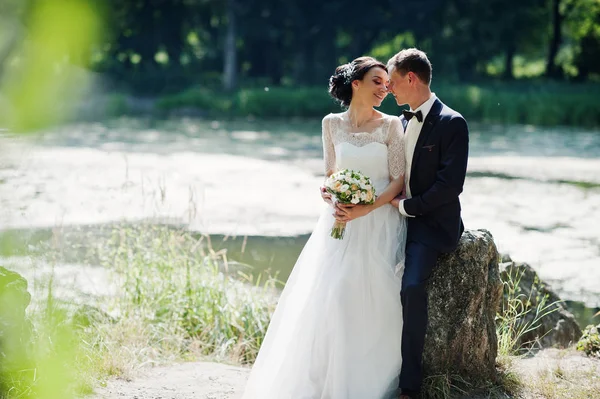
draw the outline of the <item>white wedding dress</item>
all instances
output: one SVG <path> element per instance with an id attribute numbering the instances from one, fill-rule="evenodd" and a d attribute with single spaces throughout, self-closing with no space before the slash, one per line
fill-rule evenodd
<path id="1" fill-rule="evenodd" d="M 396 208 L 387 203 L 367 215 L 349 222 L 343 240 L 330 238 L 330 231 L 334 223 L 333 208 L 328 206 L 323 211 L 311 236 L 298 259 L 283 291 L 245 389 L 243 399 L 378 399 L 387 398 L 397 387 L 397 379 L 401 365 L 402 310 L 400 296 L 406 229 L 405 221 Z M 405 155 L 399 118 L 386 115 L 380 123 L 369 132 L 351 133 L 346 113 L 328 115 L 323 121 L 323 138 L 326 170 L 355 169 L 370 177 L 378 194 L 384 190 L 392 177 L 403 176 L 405 169 Z"/>

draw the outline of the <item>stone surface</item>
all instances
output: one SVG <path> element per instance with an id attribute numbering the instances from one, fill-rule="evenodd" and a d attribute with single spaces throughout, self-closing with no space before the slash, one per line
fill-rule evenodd
<path id="1" fill-rule="evenodd" d="M 500 279 L 498 261 L 499 256 L 491 234 L 484 229 L 474 231 L 465 231 L 456 250 L 452 253 L 441 256 L 429 283 L 428 291 L 429 303 L 429 319 L 424 356 L 424 370 L 426 376 L 437 375 L 459 376 L 467 380 L 493 380 L 496 372 L 495 363 L 497 352 L 497 341 L 495 325 L 495 318 L 502 294 L 502 284 Z"/>
<path id="2" fill-rule="evenodd" d="M 3 318 L 21 318 L 25 316 L 25 311 L 31 300 L 31 296 L 27 290 L 28 286 L 27 282 L 22 276 L 17 273 L 0 266 L 0 311 Z"/>
<path id="3" fill-rule="evenodd" d="M 2 379 L 3 375 L 17 369 L 22 369 L 29 363 L 29 351 L 31 339 L 32 325 L 26 315 L 25 311 L 31 300 L 31 296 L 27 290 L 28 287 L 27 282 L 22 276 L 5 268 L 0 266 L 0 379 Z"/>

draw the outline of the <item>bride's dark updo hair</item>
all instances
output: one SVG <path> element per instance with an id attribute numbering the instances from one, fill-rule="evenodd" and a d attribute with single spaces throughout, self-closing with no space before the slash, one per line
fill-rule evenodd
<path id="1" fill-rule="evenodd" d="M 355 80 L 362 80 L 367 72 L 374 67 L 379 67 L 387 72 L 387 69 L 385 65 L 374 58 L 370 57 L 359 57 L 349 63 L 338 66 L 335 71 L 334 75 L 331 76 L 329 80 L 329 94 L 335 99 L 340 102 L 342 106 L 347 107 L 349 106 L 352 99 L 352 82 Z"/>

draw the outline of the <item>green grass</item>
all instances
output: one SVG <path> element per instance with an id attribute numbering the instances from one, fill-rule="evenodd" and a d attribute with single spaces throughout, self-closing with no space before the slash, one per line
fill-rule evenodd
<path id="1" fill-rule="evenodd" d="M 46 298 L 30 304 L 29 319 L 33 327 L 30 335 L 23 330 L 19 336 L 3 336 L 3 342 L 19 342 L 19 349 L 14 353 L 15 347 L 1 348 L 4 355 L 0 369 L 0 399 L 37 399 L 74 398 L 92 392 L 96 379 L 90 372 L 92 364 L 85 337 L 74 328 L 69 312 L 69 306 L 54 297 L 51 278 L 42 289 Z M 10 333 L 11 329 L 3 332 Z"/>
<path id="2" fill-rule="evenodd" d="M 490 123 L 523 124 L 546 126 L 564 125 L 590 127 L 600 127 L 600 109 L 597 105 L 597 94 L 600 90 L 600 85 L 596 83 L 577 84 L 563 82 L 529 81 L 506 82 L 494 81 L 478 84 L 459 84 L 433 81 L 432 89 L 447 105 L 462 113 L 468 120 Z M 213 117 L 246 117 L 250 116 L 259 118 L 302 117 L 320 118 L 330 112 L 338 112 L 342 109 L 329 97 L 325 86 L 321 87 L 288 87 L 244 88 L 230 94 L 204 88 L 191 88 L 181 93 L 163 96 L 157 103 L 159 110 L 168 111 L 189 107 L 201 110 Z M 380 109 L 386 113 L 399 114 L 399 110 L 392 97 L 388 96 Z"/>
<path id="3" fill-rule="evenodd" d="M 118 294 L 102 303 L 93 303 L 89 306 L 60 300 L 54 295 L 52 277 L 44 283 L 43 299 L 30 304 L 29 314 L 37 333 L 31 348 L 31 365 L 0 370 L 0 399 L 33 398 L 72 398 L 87 393 L 110 377 L 131 378 L 145 366 L 197 359 L 207 359 L 237 364 L 251 364 L 257 355 L 277 300 L 276 279 L 254 279 L 242 272 L 227 273 L 228 262 L 225 251 L 217 252 L 205 244 L 206 237 L 197 237 L 168 227 L 116 227 L 108 240 L 97 240 L 90 249 L 93 257 L 101 259 L 104 266 L 113 272 Z"/>
<path id="4" fill-rule="evenodd" d="M 582 189 L 595 189 L 600 188 L 600 183 L 591 182 L 585 181 L 577 181 L 561 180 L 557 180 L 558 183 L 571 185 Z"/>
<path id="5" fill-rule="evenodd" d="M 526 353 L 533 343 L 529 342 L 523 342 L 523 337 L 528 333 L 536 330 L 541 324 L 541 320 L 548 315 L 555 312 L 560 309 L 556 306 L 557 302 L 548 303 L 548 295 L 538 298 L 532 298 L 531 295 L 539 290 L 532 288 L 528 297 L 522 293 L 519 285 L 524 272 L 519 273 L 515 268 L 515 272 L 507 273 L 507 277 L 503 284 L 503 288 L 504 296 L 502 300 L 501 308 L 496 317 L 496 329 L 498 340 L 498 352 L 499 356 L 509 356 L 520 355 Z M 534 317 L 529 320 L 525 317 L 532 313 Z M 532 306 L 535 301 L 536 306 Z"/>
<path id="6" fill-rule="evenodd" d="M 202 242 L 205 237 L 195 238 L 186 232 L 160 227 L 152 227 L 144 229 L 124 228 L 115 231 L 109 245 L 110 251 L 102 256 L 105 266 L 111 268 L 117 273 L 122 291 L 115 305 L 121 315 L 120 319 L 141 326 L 148 338 L 146 346 L 171 354 L 178 353 L 185 357 L 192 347 L 197 354 L 244 364 L 253 362 L 264 337 L 277 296 L 275 290 L 276 280 L 272 279 L 254 281 L 246 274 L 231 275 L 226 273 L 227 259 L 225 252 L 206 251 Z"/>
<path id="7" fill-rule="evenodd" d="M 583 331 L 583 335 L 580 339 L 577 345 L 577 350 L 582 351 L 589 356 L 595 356 L 600 358 L 600 330 L 599 326 L 588 325 Z"/>

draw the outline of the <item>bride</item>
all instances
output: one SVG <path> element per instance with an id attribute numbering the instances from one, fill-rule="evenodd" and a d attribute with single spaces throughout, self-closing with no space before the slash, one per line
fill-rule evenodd
<path id="1" fill-rule="evenodd" d="M 361 57 L 337 68 L 329 83 L 329 94 L 349 109 L 342 113 L 327 115 L 322 122 L 325 169 L 328 176 L 340 169 L 354 169 L 370 177 L 376 189 L 377 199 L 373 205 L 346 206 L 329 204 L 321 215 L 313 232 L 297 261 L 284 289 L 251 373 L 244 394 L 243 399 L 383 399 L 395 393 L 401 364 L 402 311 L 400 293 L 406 231 L 405 220 L 389 202 L 402 191 L 404 183 L 405 157 L 401 123 L 397 117 L 386 115 L 373 108 L 380 106 L 387 93 L 388 76 L 386 66 L 371 57 Z M 330 238 L 330 231 L 336 219 L 348 222 L 343 240 Z"/>

